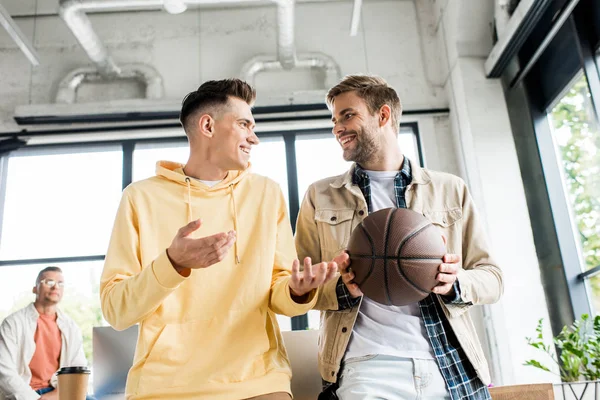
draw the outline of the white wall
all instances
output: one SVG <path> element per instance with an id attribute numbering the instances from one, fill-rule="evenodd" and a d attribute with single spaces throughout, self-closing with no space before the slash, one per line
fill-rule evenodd
<path id="1" fill-rule="evenodd" d="M 483 215 L 496 260 L 503 270 L 505 291 L 502 300 L 497 304 L 481 309 L 481 321 L 489 328 L 487 332 L 481 332 L 494 356 L 489 358 L 494 369 L 494 384 L 506 384 L 555 381 L 555 376 L 522 364 L 532 358 L 547 361 L 540 353 L 526 344 L 526 337 L 534 336 L 537 319 L 542 318 L 548 320 L 547 306 L 541 280 L 524 190 L 504 96 L 499 80 L 485 79 L 484 63 L 492 43 L 479 40 L 474 46 L 472 31 L 475 23 L 470 10 L 475 4 L 468 0 L 425 1 L 432 3 L 439 17 L 436 32 L 442 55 L 442 74 L 451 109 L 450 117 L 459 163 L 480 211 Z M 491 19 L 494 4 L 489 4 L 483 11 Z M 545 336 L 550 337 L 550 330 L 548 325 Z M 478 31 L 484 32 L 487 26 L 483 25 Z M 475 7 L 483 7 L 479 2 Z"/>
<path id="2" fill-rule="evenodd" d="M 298 53 L 319 51 L 333 57 L 339 64 L 343 74 L 367 72 L 383 76 L 400 94 L 405 110 L 451 107 L 450 115 L 421 116 L 404 120 L 418 120 L 427 165 L 431 168 L 454 173 L 466 179 L 485 220 L 497 258 L 505 273 L 505 294 L 501 303 L 475 312 L 478 330 L 494 357 L 490 357 L 495 368 L 495 383 L 547 381 L 550 377 L 521 364 L 532 353 L 525 344 L 525 336 L 532 335 L 536 320 L 547 315 L 522 184 L 507 112 L 499 82 L 484 78 L 483 63 L 491 47 L 491 21 L 493 0 L 364 0 L 359 35 L 349 37 L 352 1 L 299 3 L 297 7 L 296 45 Z M 155 67 L 163 78 L 167 98 L 179 100 L 205 80 L 237 76 L 244 62 L 258 54 L 276 55 L 276 18 L 274 6 L 264 5 L 256 7 L 192 10 L 180 15 L 170 15 L 163 12 L 109 13 L 89 15 L 94 27 L 117 63 L 142 62 Z M 69 71 L 91 63 L 63 22 L 56 15 L 36 18 L 23 16 L 15 19 L 27 37 L 32 38 L 41 59 L 41 65 L 34 69 L 5 32 L 0 29 L 0 132 L 20 130 L 12 118 L 16 105 L 52 103 L 58 83 Z M 292 71 L 258 75 L 256 82 L 259 105 L 273 95 L 321 87 L 318 77 L 307 71 Z M 137 84 L 119 82 L 112 85 L 85 85 L 79 91 L 79 102 L 140 97 L 143 91 Z M 10 0 L 3 2 L 12 14 L 29 15 L 36 9 L 41 13 L 55 13 L 57 0 Z M 485 332 L 486 326 L 495 330 Z"/>

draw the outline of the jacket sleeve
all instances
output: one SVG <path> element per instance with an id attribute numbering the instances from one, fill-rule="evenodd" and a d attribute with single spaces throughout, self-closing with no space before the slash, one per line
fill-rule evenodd
<path id="1" fill-rule="evenodd" d="M 4 394 L 6 400 L 35 400 L 41 397 L 19 375 L 17 367 L 19 348 L 23 344 L 19 342 L 19 333 L 16 324 L 18 322 L 11 318 L 7 318 L 0 326 L 0 393 Z"/>
<path id="2" fill-rule="evenodd" d="M 70 333 L 70 338 L 68 338 L 71 344 L 71 348 L 69 354 L 70 366 L 88 366 L 88 362 L 85 355 L 83 347 L 83 338 L 82 333 L 80 329 L 74 321 L 70 321 L 72 326 Z"/>
<path id="3" fill-rule="evenodd" d="M 302 203 L 298 216 L 296 226 L 295 243 L 299 258 L 302 261 L 306 257 L 310 257 L 313 264 L 329 260 L 321 260 L 321 247 L 317 224 L 315 218 L 315 208 L 314 204 L 315 188 L 312 184 L 307 191 Z M 338 310 L 339 306 L 337 288 L 339 280 L 339 273 L 334 278 L 320 287 L 317 294 L 317 301 L 314 308 L 318 310 Z"/>
<path id="4" fill-rule="evenodd" d="M 116 330 L 123 330 L 140 322 L 153 313 L 162 303 L 167 296 L 177 289 L 186 278 L 180 275 L 173 267 L 166 253 L 166 248 L 153 262 L 145 266 L 141 266 L 139 226 L 130 188 L 127 188 L 124 192 L 117 214 L 106 257 L 100 287 L 101 307 L 105 318 Z"/>
<path id="5" fill-rule="evenodd" d="M 272 276 L 270 295 L 270 308 L 276 313 L 286 315 L 291 317 L 304 314 L 313 308 L 316 302 L 317 294 L 317 290 L 310 291 L 307 301 L 301 304 L 296 302 L 292 299 L 289 285 L 291 277 L 291 269 L 292 263 L 296 256 L 291 226 L 287 213 L 284 198 L 280 188 L 279 193 L 277 224 L 277 231 L 275 255 Z"/>
<path id="6" fill-rule="evenodd" d="M 501 270 L 492 258 L 485 231 L 475 205 L 466 185 L 462 181 L 459 187 L 462 197 L 462 262 L 463 268 L 458 271 L 458 283 L 460 300 L 445 304 L 451 316 L 458 316 L 464 313 L 473 305 L 490 304 L 497 302 L 503 292 L 503 276 Z"/>

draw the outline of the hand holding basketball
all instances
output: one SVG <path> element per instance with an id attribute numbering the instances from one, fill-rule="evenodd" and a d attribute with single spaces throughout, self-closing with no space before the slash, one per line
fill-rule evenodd
<path id="1" fill-rule="evenodd" d="M 350 258 L 347 252 L 344 252 L 334 258 L 333 261 L 337 263 L 339 273 L 341 274 L 342 280 L 346 286 L 351 296 L 355 298 L 362 296 L 363 294 L 358 285 L 353 281 L 355 277 L 350 266 Z"/>
<path id="2" fill-rule="evenodd" d="M 438 272 L 436 279 L 439 283 L 433 288 L 433 292 L 440 295 L 452 295 L 454 292 L 454 284 L 457 280 L 457 275 L 460 268 L 461 256 L 454 254 L 446 254 L 443 258 L 443 263 L 439 265 Z"/>

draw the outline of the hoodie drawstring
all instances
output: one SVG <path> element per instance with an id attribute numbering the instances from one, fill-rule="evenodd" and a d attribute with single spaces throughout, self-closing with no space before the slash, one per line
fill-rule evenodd
<path id="1" fill-rule="evenodd" d="M 187 200 L 188 206 L 188 223 L 192 222 L 193 220 L 192 210 L 191 199 L 191 187 L 190 178 L 186 176 L 185 181 L 187 185 L 187 190 L 188 202 Z"/>
<path id="2" fill-rule="evenodd" d="M 233 189 L 233 184 L 230 184 L 229 186 L 231 198 L 232 198 L 234 217 L 234 229 L 237 235 L 239 234 L 238 230 L 237 211 L 236 206 L 235 197 Z M 236 264 L 239 264 L 240 262 L 238 251 L 237 241 L 237 237 L 234 243 L 234 250 L 236 262 Z"/>

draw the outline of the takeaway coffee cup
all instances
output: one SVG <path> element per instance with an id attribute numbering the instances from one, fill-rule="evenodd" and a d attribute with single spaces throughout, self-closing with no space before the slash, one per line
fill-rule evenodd
<path id="1" fill-rule="evenodd" d="M 77 367 L 63 367 L 57 372 L 58 380 L 58 396 L 59 400 L 86 400 L 88 381 L 90 370 L 86 367 L 75 366 Z"/>

